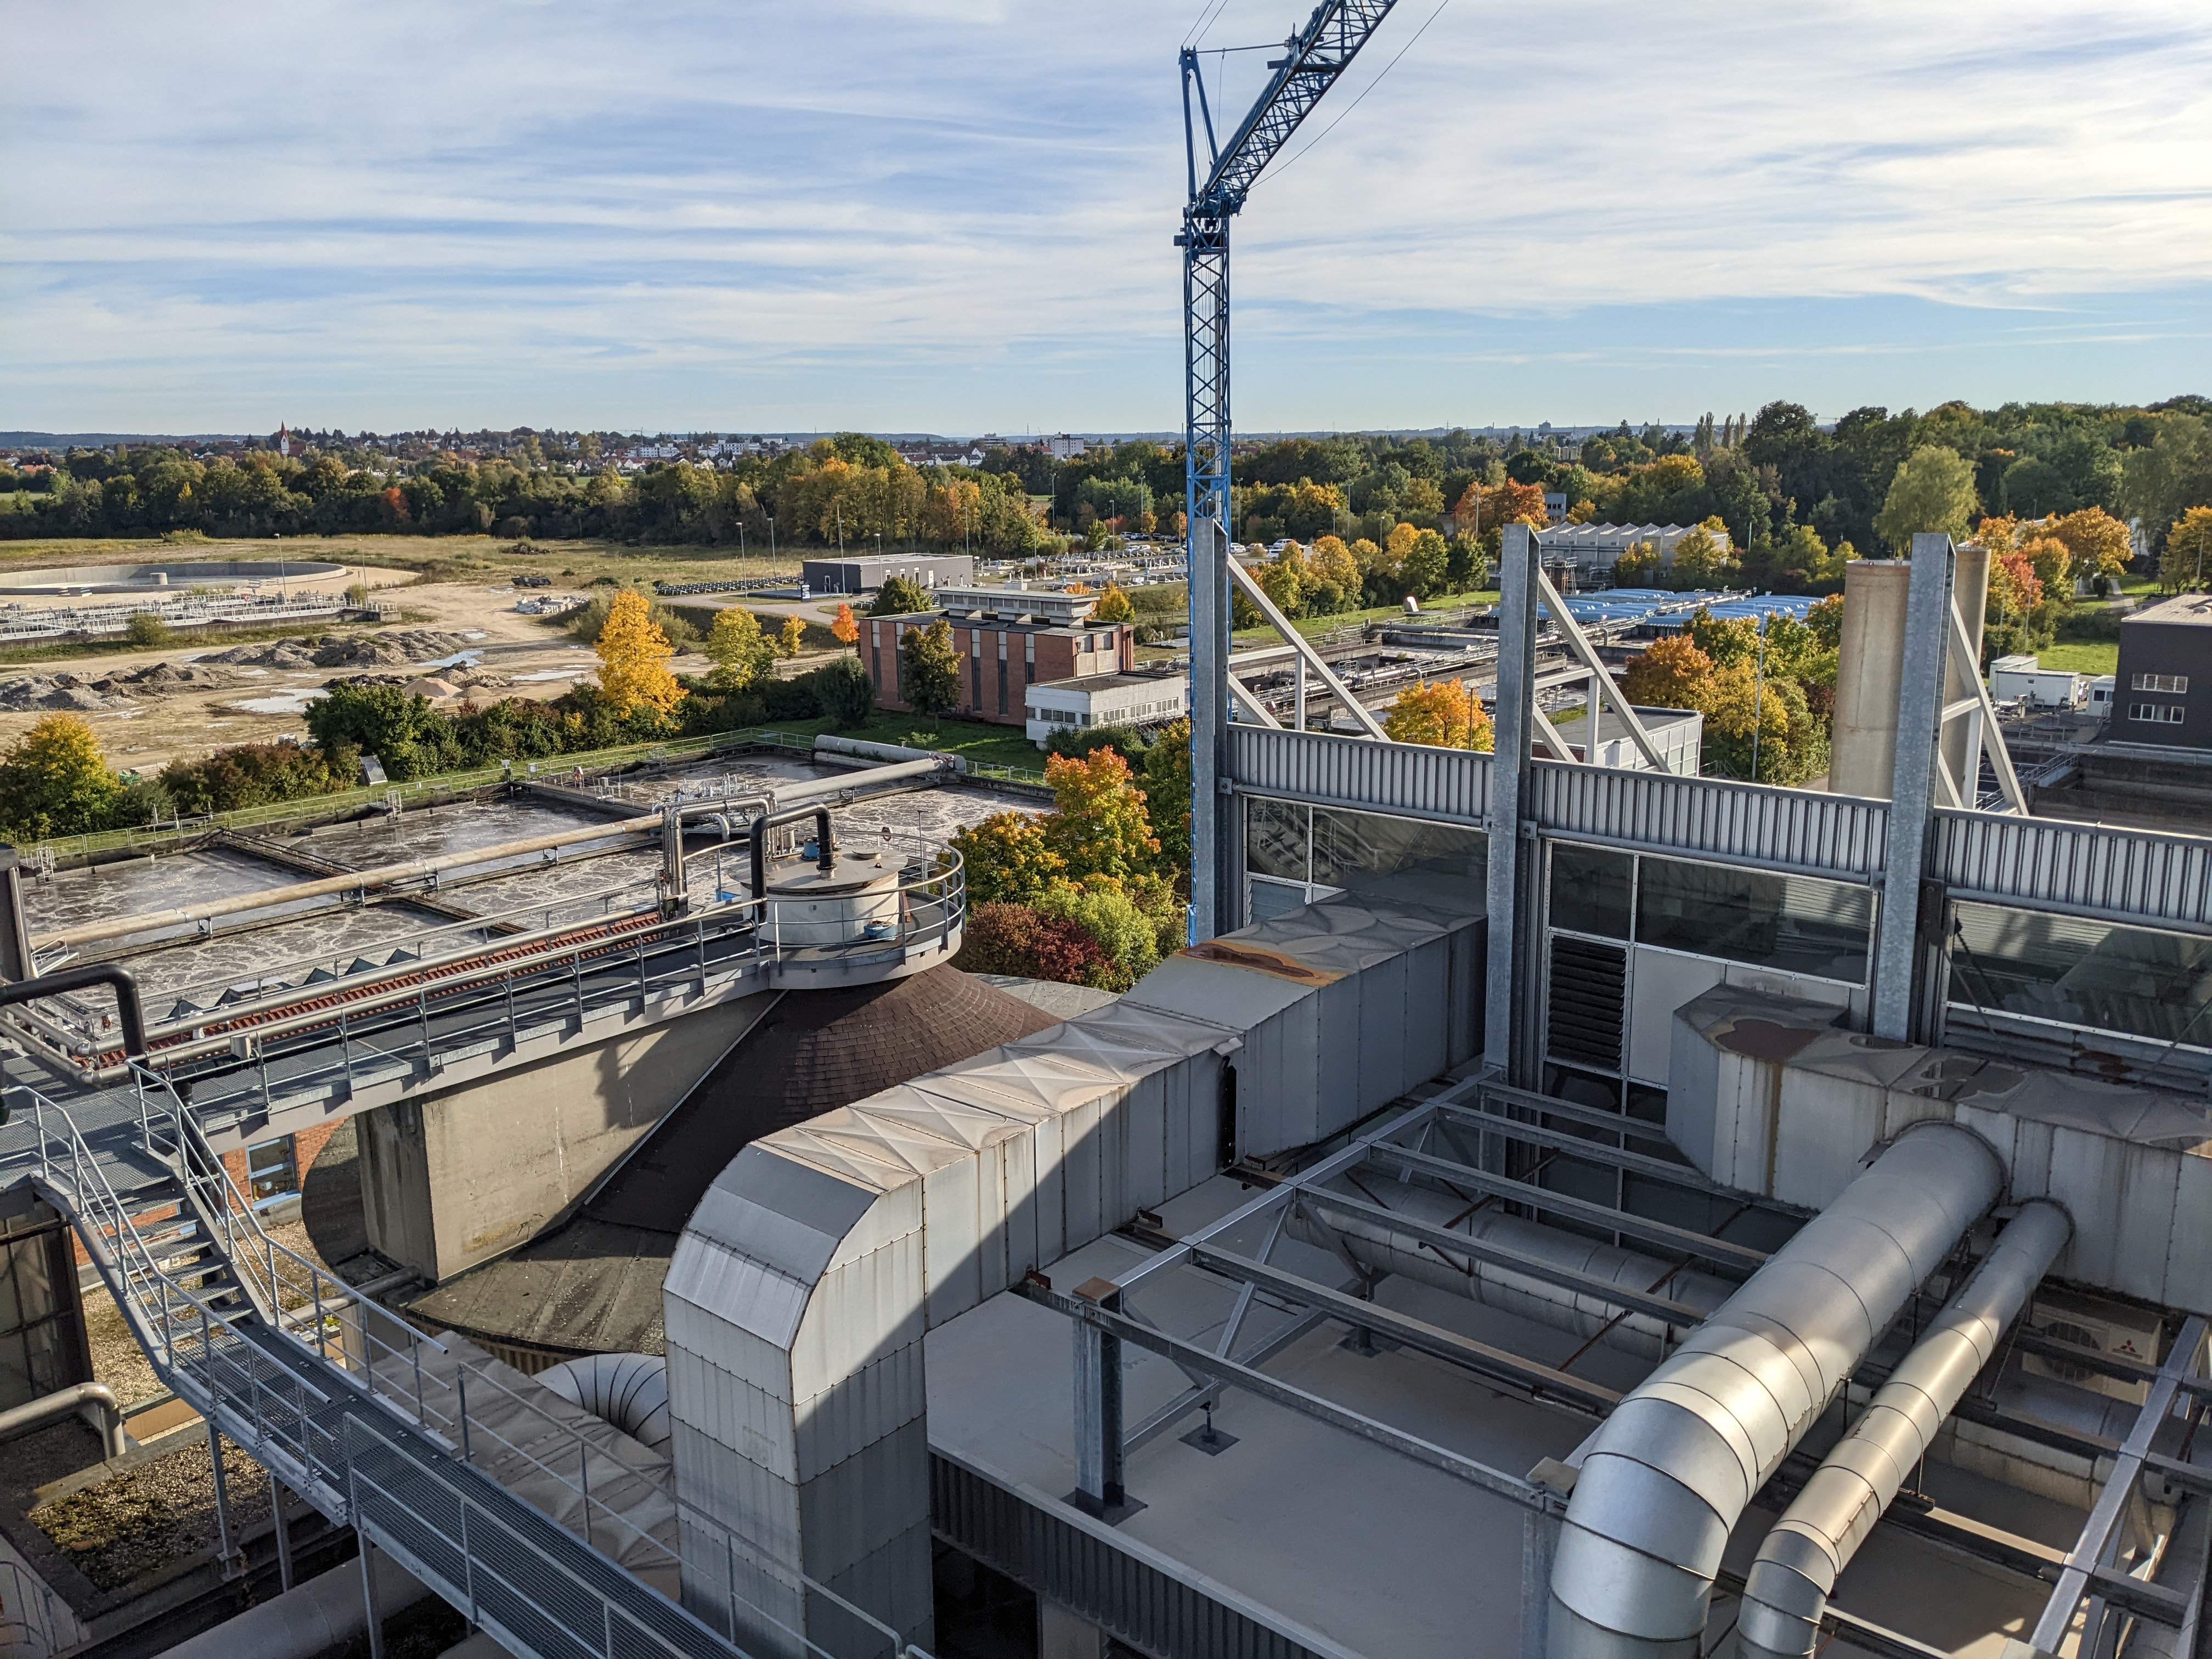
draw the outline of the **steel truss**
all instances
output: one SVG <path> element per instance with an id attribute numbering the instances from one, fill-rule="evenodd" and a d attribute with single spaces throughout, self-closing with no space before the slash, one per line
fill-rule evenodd
<path id="1" fill-rule="evenodd" d="M 1267 1374 L 1267 1362 L 1331 1323 L 1363 1343 L 1380 1338 L 1443 1361 L 1496 1390 L 1589 1419 L 1607 1416 L 1621 1396 L 1560 1366 L 1546 1364 L 1376 1304 L 1380 1273 L 1362 1264 L 1334 1228 L 1336 1221 L 1383 1222 L 1467 1272 L 1486 1261 L 1686 1334 L 1704 1316 L 1662 1292 L 1617 1285 L 1390 1207 L 1389 1188 L 1411 1180 L 1465 1199 L 1469 1216 L 1494 1206 L 1586 1231 L 1603 1231 L 1680 1266 L 1737 1280 L 1750 1276 L 1768 1253 L 1718 1234 L 1753 1211 L 1795 1225 L 1815 1212 L 1723 1187 L 1689 1167 L 1629 1145 L 1666 1146 L 1662 1127 L 1476 1078 L 1448 1088 L 1164 1248 L 1126 1273 L 1064 1290 L 1032 1273 L 1021 1293 L 1070 1317 L 1074 1340 L 1077 1488 L 1068 1501 L 1111 1523 L 1144 1506 L 1125 1489 L 1127 1455 L 1238 1389 L 1306 1415 L 1520 1505 L 1528 1513 L 1533 1548 L 1546 1555 L 1572 1473 L 1544 1464 L 1523 1475 L 1499 1469 Z M 2152 1395 L 2125 1443 L 2087 1438 L 1968 1396 L 1955 1416 L 2113 1465 L 2100 1504 L 2073 1552 L 2064 1553 L 1905 1494 L 1885 1515 L 1887 1523 L 2056 1588 L 2050 1606 L 2069 1620 L 2086 1595 L 2093 1620 L 2130 1615 L 2194 1630 L 2195 1606 L 2181 1591 L 2127 1576 L 2109 1561 L 2122 1503 L 2146 1471 L 2212 1503 L 2212 1468 L 2151 1451 L 2150 1438 L 2180 1395 L 2212 1400 L 2212 1377 L 2191 1371 L 2206 1324 L 2192 1317 L 2159 1368 L 2020 1330 L 2006 1349 L 2043 1352 L 2124 1380 L 2152 1382 Z M 1703 1232 L 1540 1186 L 1504 1171 L 1516 1155 L 1525 1164 L 1571 1158 L 1732 1204 L 1717 1232 Z M 1138 1304 L 1146 1285 L 1183 1267 L 1236 1286 L 1231 1311 L 1218 1338 L 1205 1342 L 1162 1328 Z M 1123 1344 L 1167 1358 L 1188 1379 L 1182 1392 L 1134 1424 L 1124 1424 L 1119 1388 Z M 1336 1257 L 1346 1277 L 1333 1285 L 1279 1266 L 1273 1258 L 1293 1218 Z M 1863 1618 L 1832 1607 L 1826 1625 L 1855 1645 L 1900 1659 L 1929 1659 L 1934 1650 Z M 1785 1496 L 1815 1463 L 1796 1455 L 1769 1490 Z M 1282 1322 L 1255 1337 L 1247 1328 L 1261 1304 Z M 1870 1360 L 1852 1381 L 1871 1390 L 1888 1367 Z M 1724 1595 L 1742 1588 L 1725 1574 L 1716 1583 Z M 1260 1237 L 1255 1248 L 1231 1245 L 1238 1234 Z"/>

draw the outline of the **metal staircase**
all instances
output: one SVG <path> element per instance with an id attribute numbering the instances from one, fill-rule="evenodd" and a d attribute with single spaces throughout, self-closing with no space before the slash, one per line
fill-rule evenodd
<path id="1" fill-rule="evenodd" d="M 754 1608 L 738 1608 L 726 1631 L 711 1628 L 672 1599 L 682 1565 L 671 1547 L 608 1498 L 637 1487 L 637 1470 L 515 1387 L 480 1352 L 427 1335 L 265 1234 L 196 1121 L 160 1075 L 134 1066 L 139 1114 L 88 1136 L 70 1111 L 38 1091 L 18 1085 L 0 1159 L 0 1186 L 26 1178 L 68 1217 L 161 1379 L 224 1434 L 337 1524 L 349 1524 L 514 1652 L 548 1659 L 650 1659 L 650 1656 L 785 1656 L 842 1659 Z M 744 1539 L 724 1537 L 724 1550 L 840 1605 L 881 1639 L 859 1652 L 928 1659 L 878 1620 Z M 713 1524 L 686 1508 L 690 1529 Z"/>

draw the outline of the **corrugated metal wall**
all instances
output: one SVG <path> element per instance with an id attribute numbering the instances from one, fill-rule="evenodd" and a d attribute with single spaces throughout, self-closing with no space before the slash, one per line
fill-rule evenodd
<path id="1" fill-rule="evenodd" d="M 1047 1512 L 957 1462 L 933 1452 L 930 1462 L 932 1528 L 948 1543 L 1026 1587 L 1093 1621 L 1117 1638 L 1160 1659 L 1340 1659 L 1341 1650 L 1316 1650 L 1292 1638 L 1060 1517 Z"/>
<path id="2" fill-rule="evenodd" d="M 2070 823 L 1942 810 L 1936 814 L 1931 874 L 1948 886 L 1954 897 L 2039 905 L 2079 913 L 2212 932 L 2212 841 Z"/>
<path id="3" fill-rule="evenodd" d="M 1230 775 L 1243 790 L 1290 799 L 1480 825 L 1487 811 L 1491 758 L 1486 754 L 1236 724 L 1230 727 Z"/>
<path id="4" fill-rule="evenodd" d="M 1623 843 L 1658 853 L 1689 854 L 1862 881 L 1881 867 L 1889 817 L 1885 803 L 1705 778 L 1540 761 L 1534 763 L 1528 817 L 1545 830 Z"/>

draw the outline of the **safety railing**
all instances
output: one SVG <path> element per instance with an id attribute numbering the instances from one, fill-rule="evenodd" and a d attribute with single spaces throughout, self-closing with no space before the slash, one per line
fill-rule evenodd
<path id="1" fill-rule="evenodd" d="M 51 1659 L 51 1656 L 81 1644 L 87 1628 L 77 1620 L 73 1611 L 47 1584 L 13 1560 L 0 1559 L 0 1654 L 6 1659 Z"/>
<path id="2" fill-rule="evenodd" d="M 542 1403 L 543 1389 L 518 1389 L 270 1237 L 195 1119 L 161 1074 L 135 1067 L 141 1084 L 146 1146 L 173 1170 L 192 1209 L 269 1328 L 343 1382 L 396 1412 L 466 1467 L 494 1467 L 502 1486 L 537 1480 L 554 1488 L 549 1503 L 532 1503 L 541 1513 L 567 1516 L 566 1528 L 628 1574 L 681 1577 L 681 1553 L 605 1497 L 609 1487 L 640 1472 Z M 270 1409 L 274 1389 L 247 1370 L 232 1377 L 247 1395 L 248 1414 L 258 1431 L 337 1476 L 327 1434 L 318 1454 L 317 1412 L 331 1396 L 308 1385 L 292 1413 Z M 688 1522 L 719 1534 L 732 1585 L 743 1567 L 798 1582 L 885 1638 L 892 1652 L 928 1659 L 878 1620 L 763 1549 L 693 1510 Z M 732 1592 L 730 1644 L 736 1650 L 770 1630 L 809 1654 L 831 1655 L 773 1613 Z M 398 1509 L 387 1518 L 422 1527 L 424 1506 L 416 1492 L 402 1501 L 349 1455 L 342 1459 L 350 1503 L 358 1505 L 364 1486 Z M 616 1620 L 654 1650 L 667 1638 L 617 1599 L 600 1597 L 607 1656 L 638 1650 L 615 1642 Z M 518 1541 L 512 1522 L 457 1491 L 460 1510 Z M 398 1443 L 356 1420 L 346 1431 L 369 1434 L 396 1453 Z M 473 1561 L 465 1517 L 459 1535 L 464 1562 Z M 696 1653 L 680 1639 L 667 1651 Z M 528 1601 L 524 1587 L 508 1583 L 507 1590 Z M 471 1595 L 482 1591 L 471 1570 Z"/>

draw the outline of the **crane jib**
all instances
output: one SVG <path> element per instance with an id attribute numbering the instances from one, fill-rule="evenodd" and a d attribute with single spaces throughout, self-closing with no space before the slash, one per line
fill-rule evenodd
<path id="1" fill-rule="evenodd" d="M 1225 146 L 1218 143 L 1195 46 L 1181 52 L 1188 196 L 1176 244 L 1183 252 L 1186 325 L 1186 520 L 1190 624 L 1192 767 L 1190 939 L 1194 944 L 1234 925 L 1243 880 L 1236 806 L 1222 793 L 1230 695 L 1227 667 L 1231 610 L 1226 548 L 1231 515 L 1228 224 L 1263 171 L 1387 16 L 1396 0 L 1323 0 L 1274 61 L 1266 88 Z"/>

